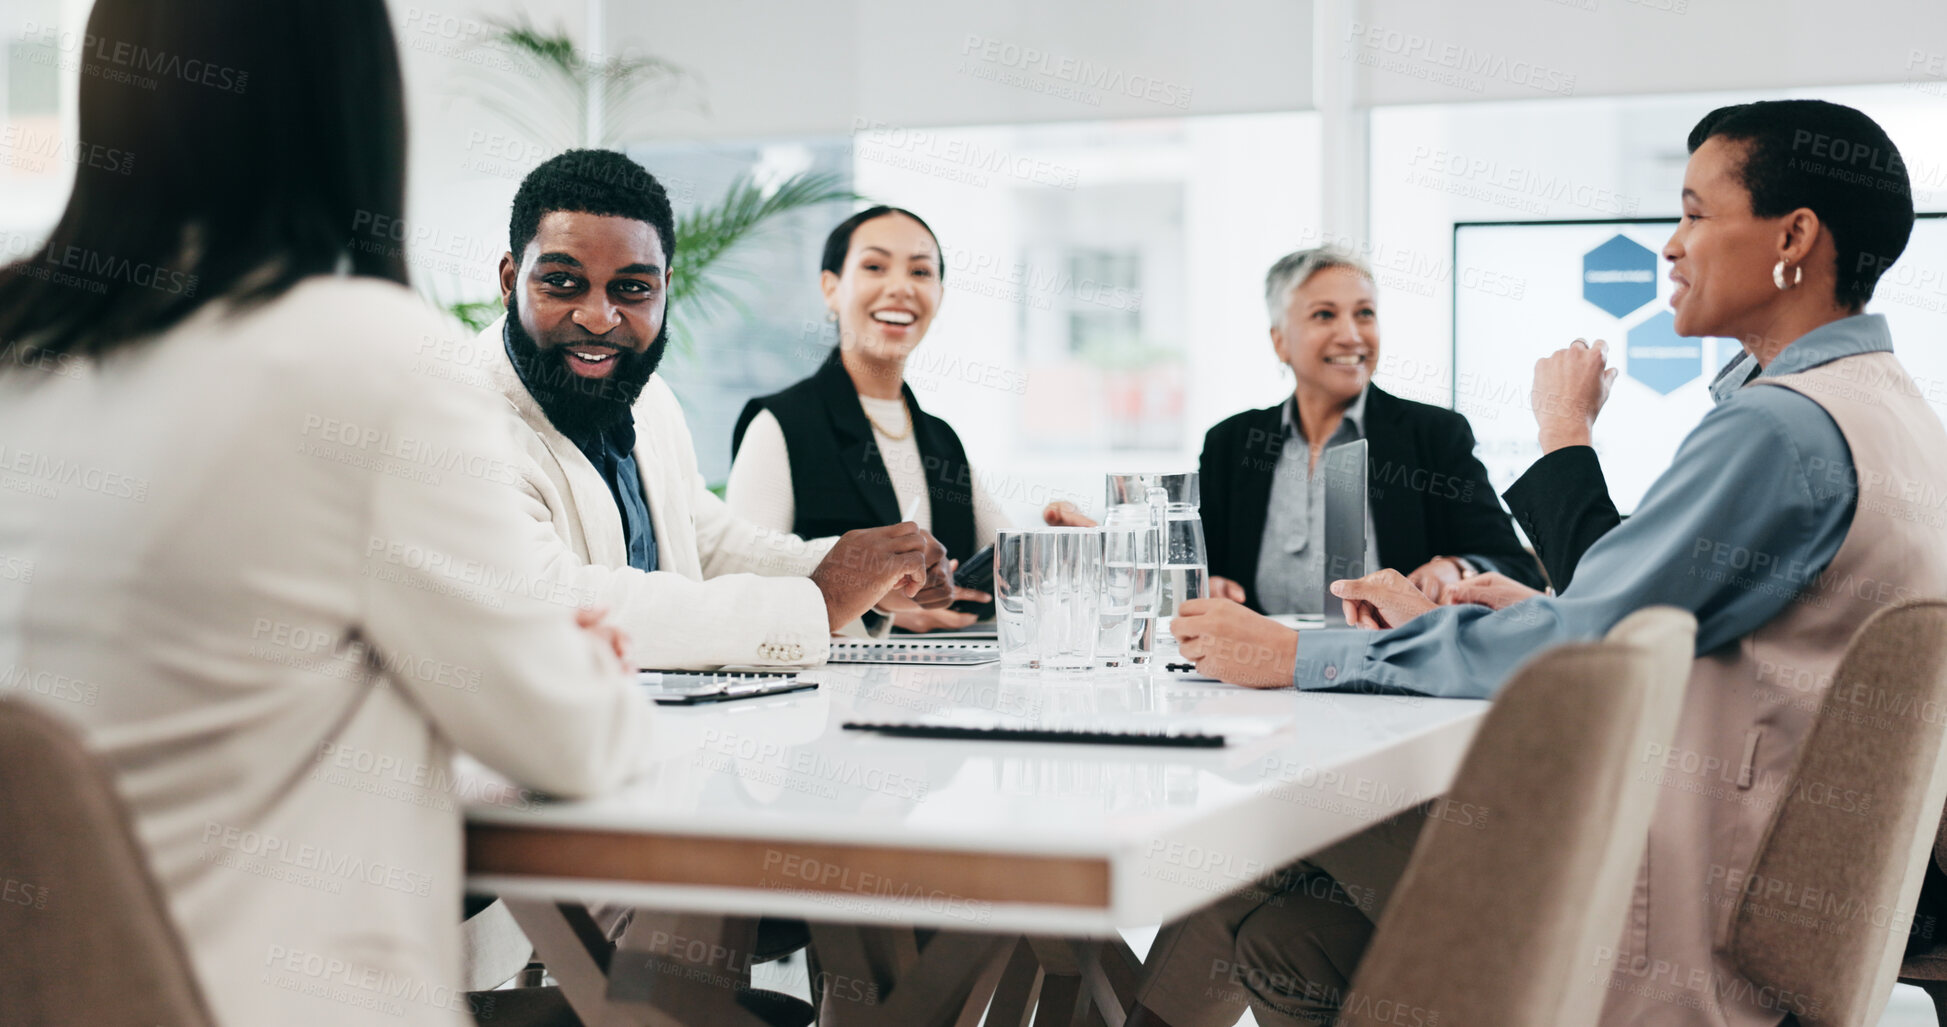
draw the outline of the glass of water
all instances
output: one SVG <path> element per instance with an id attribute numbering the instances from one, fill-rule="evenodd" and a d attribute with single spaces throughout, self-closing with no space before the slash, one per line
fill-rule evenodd
<path id="1" fill-rule="evenodd" d="M 1003 666 L 1038 668 L 1039 662 L 1029 643 L 1027 614 L 1029 599 L 1028 580 L 1026 574 L 1029 543 L 1034 533 L 1030 531 L 1004 530 L 997 533 L 994 556 L 994 588 L 997 640 Z"/>
<path id="2" fill-rule="evenodd" d="M 1026 633 L 1038 667 L 1060 670 L 1080 670 L 1092 667 L 1099 633 L 1104 545 L 1102 528 L 1057 527 L 1037 529 L 1030 534 L 1027 556 L 1028 601 L 1026 605 Z"/>
<path id="3" fill-rule="evenodd" d="M 1155 615 L 1157 635 L 1164 641 L 1172 641 L 1166 626 L 1183 602 L 1206 596 L 1209 590 L 1207 549 L 1200 514 L 1200 481 L 1197 472 L 1110 474 L 1107 479 L 1107 500 L 1112 519 L 1117 510 L 1139 510 L 1138 504 L 1160 513 L 1163 522 L 1161 598 Z"/>
<path id="4" fill-rule="evenodd" d="M 1104 523 L 1104 569 L 1097 657 L 1112 667 L 1126 663 L 1147 664 L 1154 650 L 1157 613 L 1161 603 L 1161 532 L 1158 523 L 1153 523 L 1146 505 L 1127 505 L 1111 509 Z"/>

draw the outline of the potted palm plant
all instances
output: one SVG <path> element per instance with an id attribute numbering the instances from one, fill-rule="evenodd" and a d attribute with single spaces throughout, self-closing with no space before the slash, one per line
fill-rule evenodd
<path id="1" fill-rule="evenodd" d="M 658 57 L 636 54 L 603 56 L 584 54 L 562 30 L 544 31 L 525 21 L 493 21 L 479 46 L 494 48 L 517 68 L 466 65 L 460 74 L 470 83 L 467 91 L 480 105 L 548 154 L 580 147 L 613 148 L 640 131 L 654 111 L 683 105 L 705 110 L 700 85 L 687 71 Z M 716 203 L 700 203 L 678 212 L 676 230 L 680 245 L 672 263 L 671 310 L 682 309 L 687 317 L 670 319 L 671 342 L 686 351 L 691 341 L 687 327 L 724 308 L 741 308 L 739 293 L 725 281 L 735 273 L 727 257 L 780 215 L 819 204 L 858 198 L 835 175 L 804 172 L 770 183 L 746 174 L 735 180 Z M 477 331 L 502 312 L 498 299 L 449 302 L 448 309 Z"/>

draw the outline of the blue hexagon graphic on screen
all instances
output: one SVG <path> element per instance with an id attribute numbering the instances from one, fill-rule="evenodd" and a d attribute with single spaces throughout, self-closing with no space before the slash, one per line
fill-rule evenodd
<path id="1" fill-rule="evenodd" d="M 1637 242 L 1619 234 L 1588 252 L 1583 259 L 1583 287 L 1585 299 L 1615 317 L 1622 318 L 1656 299 L 1657 255 Z"/>
<path id="2" fill-rule="evenodd" d="M 1703 339 L 1679 337 L 1674 330 L 1674 316 L 1665 310 L 1653 316 L 1630 330 L 1627 337 L 1626 356 L 1626 374 L 1663 395 L 1667 395 L 1702 375 L 1704 360 Z"/>

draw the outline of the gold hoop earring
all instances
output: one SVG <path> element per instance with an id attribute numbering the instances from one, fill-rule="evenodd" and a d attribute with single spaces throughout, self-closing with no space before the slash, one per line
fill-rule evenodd
<path id="1" fill-rule="evenodd" d="M 1786 291 L 1802 283 L 1803 266 L 1793 267 L 1793 278 L 1789 287 L 1785 280 L 1786 261 L 1781 258 L 1774 267 L 1772 276 L 1776 288 L 1780 291 Z"/>

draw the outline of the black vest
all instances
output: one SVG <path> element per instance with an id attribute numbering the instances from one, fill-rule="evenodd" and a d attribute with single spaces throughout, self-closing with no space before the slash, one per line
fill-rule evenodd
<path id="1" fill-rule="evenodd" d="M 777 393 L 748 401 L 733 432 L 733 461 L 751 421 L 765 408 L 776 418 L 787 441 L 795 509 L 793 533 L 808 539 L 897 523 L 901 512 L 875 437 L 836 348 L 815 374 Z M 967 560 L 975 552 L 973 477 L 960 440 L 948 423 L 921 410 L 910 388 L 902 384 L 902 393 L 911 417 L 931 504 L 932 533 L 955 559 Z"/>

